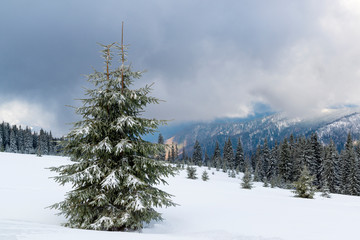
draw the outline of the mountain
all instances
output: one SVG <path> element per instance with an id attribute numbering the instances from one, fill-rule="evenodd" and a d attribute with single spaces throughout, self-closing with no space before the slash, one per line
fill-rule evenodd
<path id="1" fill-rule="evenodd" d="M 318 134 L 320 141 L 324 144 L 328 144 L 332 138 L 340 151 L 342 149 L 349 131 L 355 140 L 360 138 L 360 108 L 343 108 L 341 109 L 327 109 L 314 116 L 308 117 L 291 117 L 284 113 L 276 113 L 252 119 L 238 119 L 235 121 L 230 121 L 203 123 L 197 123 L 182 129 L 167 140 L 170 145 L 173 142 L 178 144 L 179 148 L 185 147 L 186 152 L 190 154 L 196 139 L 199 141 L 203 149 L 205 148 L 208 154 L 212 155 L 217 140 L 222 147 L 229 136 L 235 149 L 239 138 L 240 138 L 245 152 L 250 153 L 255 150 L 256 146 L 263 143 L 265 138 L 268 139 L 270 146 L 281 141 L 292 134 L 295 136 L 308 136 L 314 132 Z"/>

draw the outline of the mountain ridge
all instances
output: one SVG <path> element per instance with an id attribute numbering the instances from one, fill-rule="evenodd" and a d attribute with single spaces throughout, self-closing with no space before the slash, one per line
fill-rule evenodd
<path id="1" fill-rule="evenodd" d="M 226 140 L 230 137 L 234 149 L 237 144 L 237 139 L 241 139 L 245 154 L 249 154 L 253 152 L 258 144 L 263 144 L 266 137 L 270 146 L 275 144 L 275 142 L 281 142 L 285 137 L 289 137 L 292 133 L 295 137 L 300 136 L 309 136 L 313 131 L 317 133 L 322 144 L 327 144 L 333 139 L 339 151 L 344 145 L 347 134 L 350 132 L 355 140 L 360 138 L 360 108 L 342 108 L 340 109 L 328 109 L 319 114 L 308 117 L 290 117 L 285 113 L 276 113 L 260 117 L 254 119 L 222 122 L 196 123 L 179 131 L 168 139 L 167 144 L 175 143 L 181 146 L 185 146 L 185 149 L 188 154 L 192 154 L 194 142 L 198 140 L 203 150 L 212 155 L 217 140 L 222 148 Z M 180 153 L 182 152 L 180 147 Z"/>

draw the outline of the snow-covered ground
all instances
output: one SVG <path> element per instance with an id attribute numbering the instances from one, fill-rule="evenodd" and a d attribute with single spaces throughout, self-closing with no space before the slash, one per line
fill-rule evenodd
<path id="1" fill-rule="evenodd" d="M 248 190 L 240 189 L 240 178 L 229 178 L 227 174 L 213 170 L 209 172 L 210 180 L 204 183 L 201 179 L 193 180 L 186 179 L 186 174 L 183 170 L 177 177 L 168 179 L 169 185 L 160 187 L 175 196 L 173 200 L 181 206 L 163 209 L 158 209 L 166 220 L 149 225 L 140 233 L 107 232 L 71 229 L 60 226 L 66 220 L 61 216 L 55 215 L 56 211 L 45 208 L 48 206 L 63 199 L 64 193 L 69 190 L 69 186 L 60 186 L 48 178 L 54 174 L 45 168 L 68 163 L 67 158 L 50 156 L 38 157 L 31 155 L 0 153 L 0 240 L 13 240 L 17 239 L 38 240 L 55 240 L 59 239 L 74 240 L 93 240 L 97 239 L 116 240 L 122 239 L 167 240 L 193 239 L 202 240 L 267 240 L 271 239 L 304 240 L 360 239 L 360 235 L 358 227 L 360 222 L 360 197 L 334 195 L 329 199 L 316 195 L 314 200 L 294 198 L 292 192 L 288 190 L 265 188 L 259 183 L 255 183 L 255 188 Z M 202 170 L 197 169 L 199 178 Z"/>

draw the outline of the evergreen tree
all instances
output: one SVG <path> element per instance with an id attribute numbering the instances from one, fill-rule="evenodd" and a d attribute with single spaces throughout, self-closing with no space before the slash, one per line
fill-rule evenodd
<path id="1" fill-rule="evenodd" d="M 235 169 L 235 162 L 233 149 L 232 144 L 230 138 L 227 139 L 229 140 L 225 143 L 224 147 L 223 156 L 224 154 L 223 160 L 223 164 L 225 164 L 227 169 Z"/>
<path id="2" fill-rule="evenodd" d="M 15 132 L 13 127 L 10 131 L 10 142 L 8 150 L 8 152 L 16 153 L 17 151 L 16 137 Z"/>
<path id="3" fill-rule="evenodd" d="M 211 162 L 210 164 L 210 159 L 205 149 L 204 163 L 205 166 L 210 166 Z"/>
<path id="4" fill-rule="evenodd" d="M 197 179 L 197 177 L 196 168 L 193 166 L 189 165 L 186 170 L 187 170 L 187 178 L 190 179 Z"/>
<path id="5" fill-rule="evenodd" d="M 321 173 L 322 153 L 322 149 L 320 144 L 318 140 L 318 137 L 316 133 L 313 133 L 311 137 L 311 147 L 313 151 L 313 156 L 311 164 L 310 173 L 315 176 L 315 185 L 318 186 L 320 185 L 321 177 Z"/>
<path id="6" fill-rule="evenodd" d="M 247 189 L 251 189 L 252 187 L 252 178 L 251 174 L 248 169 L 247 167 L 244 174 L 244 175 L 242 179 L 242 183 L 241 184 L 242 188 Z"/>
<path id="7" fill-rule="evenodd" d="M 292 165 L 290 151 L 290 147 L 288 143 L 287 139 L 284 139 L 282 146 L 281 144 L 281 149 L 279 163 L 279 174 L 283 180 L 287 183 L 291 182 L 292 178 L 291 173 L 292 175 Z"/>
<path id="8" fill-rule="evenodd" d="M 235 169 L 237 169 L 241 172 L 244 172 L 245 170 L 245 165 L 244 154 L 240 138 L 239 137 L 236 150 L 235 159 Z"/>
<path id="9" fill-rule="evenodd" d="M 333 193 L 337 192 L 338 184 L 338 179 L 336 171 L 336 166 L 338 159 L 337 153 L 334 142 L 331 140 L 330 144 L 325 150 L 325 156 L 323 162 L 322 160 L 321 173 L 321 184 L 322 188 L 326 184 L 329 189 L 329 191 Z"/>
<path id="10" fill-rule="evenodd" d="M 279 152 L 277 143 L 275 143 L 275 146 L 271 149 L 270 154 L 270 159 L 269 174 L 269 178 L 270 180 L 274 178 L 278 175 L 278 152 Z"/>
<path id="11" fill-rule="evenodd" d="M 294 192 L 296 197 L 307 198 L 313 198 L 315 192 L 315 188 L 313 185 L 314 177 L 310 175 L 310 173 L 306 166 L 305 165 L 301 173 L 299 180 L 295 182 L 295 188 Z"/>
<path id="12" fill-rule="evenodd" d="M 161 214 L 156 211 L 154 207 L 171 206 L 175 205 L 170 199 L 171 195 L 157 188 L 157 184 L 166 182 L 164 178 L 175 173 L 176 168 L 161 161 L 156 161 L 148 156 L 156 156 L 161 148 L 158 143 L 151 143 L 143 140 L 141 136 L 154 133 L 159 125 L 165 121 L 144 118 L 141 114 L 148 104 L 157 104 L 159 99 L 149 96 L 151 85 L 138 89 L 131 89 L 134 79 L 141 78 L 142 72 L 132 72 L 130 66 L 123 65 L 114 69 L 110 69 L 113 56 L 112 49 L 117 48 L 116 44 L 104 46 L 103 55 L 105 62 L 105 72 L 96 71 L 88 76 L 89 81 L 97 88 L 87 90 L 86 99 L 81 100 L 84 104 L 75 110 L 84 119 L 74 124 L 73 130 L 67 135 L 65 148 L 66 152 L 71 158 L 73 164 L 50 168 L 60 174 L 53 179 L 61 184 L 71 183 L 73 188 L 66 196 L 65 200 L 50 207 L 57 209 L 69 220 L 66 226 L 77 228 L 116 231 L 141 229 L 144 223 L 148 223 L 153 220 L 162 220 Z"/>
<path id="13" fill-rule="evenodd" d="M 3 152 L 4 151 L 4 147 L 3 132 L 3 124 L 0 124 L 0 152 Z"/>
<path id="14" fill-rule="evenodd" d="M 178 146 L 176 142 L 175 147 L 175 152 L 174 161 L 177 162 L 178 162 L 179 158 Z"/>
<path id="15" fill-rule="evenodd" d="M 254 181 L 259 182 L 257 181 L 262 181 L 263 177 L 263 161 L 262 156 L 261 149 L 260 145 L 258 145 L 256 151 L 254 159 L 255 163 L 254 180 Z"/>
<path id="16" fill-rule="evenodd" d="M 219 144 L 220 143 L 216 142 L 216 146 L 214 150 L 214 154 L 212 160 L 213 165 L 214 163 L 213 167 L 216 167 L 218 171 L 222 166 L 221 156 Z"/>
<path id="17" fill-rule="evenodd" d="M 199 142 L 196 140 L 194 147 L 193 157 L 192 158 L 195 165 L 200 166 L 202 165 L 202 150 Z"/>
<path id="18" fill-rule="evenodd" d="M 175 149 L 174 144 L 171 145 L 170 156 L 170 162 L 173 163 L 175 162 Z"/>
<path id="19" fill-rule="evenodd" d="M 270 179 L 271 177 L 271 162 L 270 151 L 268 146 L 268 142 L 266 138 L 265 137 L 264 144 L 262 151 L 263 169 L 263 178 L 266 179 Z"/>
<path id="20" fill-rule="evenodd" d="M 206 170 L 204 170 L 202 174 L 202 180 L 204 181 L 208 181 L 209 180 L 209 176 Z"/>
<path id="21" fill-rule="evenodd" d="M 166 151 L 164 143 L 164 139 L 161 133 L 160 133 L 158 137 L 158 142 L 156 142 L 160 145 L 158 146 L 162 146 L 162 149 L 161 149 L 156 157 L 156 159 L 161 161 L 165 161 Z"/>
<path id="22" fill-rule="evenodd" d="M 358 169 L 359 167 L 357 163 L 357 158 L 355 154 L 352 138 L 350 132 L 348 135 L 346 144 L 341 157 L 342 159 L 342 192 L 345 194 L 356 195 L 358 194 L 359 182 Z"/>
<path id="23" fill-rule="evenodd" d="M 187 158 L 185 147 L 185 144 L 182 149 L 183 153 L 182 151 L 182 159 L 184 162 L 188 159 Z"/>

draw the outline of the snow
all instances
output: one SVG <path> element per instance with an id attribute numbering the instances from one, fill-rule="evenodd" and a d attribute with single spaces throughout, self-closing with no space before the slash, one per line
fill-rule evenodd
<path id="1" fill-rule="evenodd" d="M 38 157 L 34 155 L 0 153 L 0 240 L 24 239 L 31 240 L 58 240 L 62 239 L 73 240 L 95 240 L 99 239 L 114 240 L 130 239 L 135 240 L 196 240 L 267 240 L 271 239 L 296 240 L 322 240 L 359 239 L 358 226 L 360 219 L 360 197 L 331 194 L 331 198 L 322 198 L 318 192 L 313 200 L 293 197 L 291 190 L 264 188 L 261 183 L 255 183 L 252 190 L 241 189 L 239 176 L 235 178 L 229 178 L 226 173 L 214 170 L 208 171 L 210 180 L 205 182 L 200 179 L 192 180 L 186 178 L 186 172 L 182 171 L 175 177 L 166 179 L 169 184 L 160 188 L 175 196 L 173 200 L 181 206 L 159 209 L 165 219 L 163 222 L 155 222 L 146 227 L 142 232 L 110 232 L 73 229 L 62 227 L 61 223 L 65 222 L 64 217 L 56 215 L 56 211 L 45 207 L 63 200 L 66 192 L 70 190 L 70 185 L 60 186 L 50 178 L 54 173 L 45 168 L 67 164 L 69 160 L 63 157 L 48 156 Z M 205 168 L 197 170 L 199 175 Z"/>

